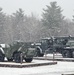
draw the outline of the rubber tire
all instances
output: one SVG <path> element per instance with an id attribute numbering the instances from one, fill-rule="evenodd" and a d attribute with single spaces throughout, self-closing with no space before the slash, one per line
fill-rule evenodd
<path id="1" fill-rule="evenodd" d="M 25 58 L 26 63 L 27 62 L 30 62 L 34 59 L 32 58 Z"/>
<path id="2" fill-rule="evenodd" d="M 4 57 L 3 56 L 1 57 L 0 55 L 0 62 L 3 62 L 4 61 Z"/>
<path id="3" fill-rule="evenodd" d="M 65 58 L 71 58 L 71 55 L 69 51 L 68 50 L 64 50 L 66 51 L 63 51 L 62 56 Z"/>
<path id="4" fill-rule="evenodd" d="M 18 52 L 14 54 L 14 61 L 17 63 L 21 63 L 21 59 L 20 54 L 22 53 Z M 23 59 L 22 60 L 23 62 Z"/>
<path id="5" fill-rule="evenodd" d="M 44 55 L 42 52 L 39 56 L 39 57 L 43 57 Z"/>
<path id="6" fill-rule="evenodd" d="M 14 60 L 12 58 L 8 58 L 6 59 L 10 62 Z"/>
<path id="7" fill-rule="evenodd" d="M 41 53 L 39 49 L 37 49 L 36 54 L 36 56 L 41 57 L 45 56 L 44 55 L 44 53 Z"/>
<path id="8" fill-rule="evenodd" d="M 0 52 L 0 62 L 3 62 L 5 57 L 5 55 Z"/>

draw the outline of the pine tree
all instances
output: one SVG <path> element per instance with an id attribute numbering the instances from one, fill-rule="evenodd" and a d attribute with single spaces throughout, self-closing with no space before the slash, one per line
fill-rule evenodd
<path id="1" fill-rule="evenodd" d="M 4 27 L 5 23 L 5 15 L 2 11 L 2 8 L 0 8 L 0 43 L 4 43 L 5 33 Z"/>
<path id="2" fill-rule="evenodd" d="M 62 15 L 62 11 L 60 6 L 57 6 L 57 2 L 53 1 L 55 2 L 50 2 L 50 6 L 47 5 L 47 9 L 43 9 L 44 13 L 43 11 L 42 18 L 42 22 L 45 27 L 47 27 L 47 29 L 49 29 L 53 30 L 53 33 L 57 32 L 56 29 L 57 31 L 60 27 L 64 19 L 64 16 Z"/>
<path id="3" fill-rule="evenodd" d="M 18 11 L 15 12 L 17 13 L 13 13 L 12 18 L 12 22 L 13 34 L 13 40 L 20 40 L 22 37 L 23 33 L 22 33 L 24 26 L 23 28 L 24 22 L 24 12 L 20 7 Z"/>
<path id="4" fill-rule="evenodd" d="M 42 18 L 43 25 L 48 26 L 50 28 L 54 27 L 58 27 L 60 25 L 60 21 L 61 23 L 64 19 L 64 15 L 63 17 L 61 13 L 63 11 L 61 9 L 58 5 L 57 7 L 57 2 L 50 2 L 50 6 L 47 5 L 47 9 L 43 9 L 44 11 L 43 16 L 42 14 L 43 20 Z"/>

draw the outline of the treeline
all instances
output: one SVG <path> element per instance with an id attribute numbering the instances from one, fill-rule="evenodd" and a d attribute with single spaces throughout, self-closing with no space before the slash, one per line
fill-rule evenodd
<path id="1" fill-rule="evenodd" d="M 42 38 L 52 36 L 66 36 L 70 35 L 74 36 L 73 31 L 74 33 L 74 25 L 73 21 L 71 21 L 67 19 L 64 18 L 66 17 L 62 15 L 62 11 L 61 7 L 57 5 L 57 2 L 50 2 L 50 4 L 45 6 L 48 8 L 44 9 L 43 8 L 42 17 L 41 19 L 40 19 L 36 17 L 36 16 L 32 14 L 29 16 L 26 15 L 24 11 L 20 8 L 14 13 L 11 15 L 7 15 L 3 12 L 1 11 L 4 9 L 0 8 L 0 43 L 10 43 L 16 40 L 20 40 L 25 42 L 29 41 L 27 42 L 32 41 L 36 41 Z"/>

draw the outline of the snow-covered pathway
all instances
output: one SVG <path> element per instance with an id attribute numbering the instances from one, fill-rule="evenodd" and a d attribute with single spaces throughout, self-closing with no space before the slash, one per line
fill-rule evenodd
<path id="1" fill-rule="evenodd" d="M 74 62 L 68 62 L 64 61 L 66 62 L 61 61 L 57 61 L 59 62 L 55 65 L 53 65 L 41 66 L 35 67 L 21 68 L 10 68 L 0 67 L 0 75 L 60 75 L 64 73 L 73 73 L 74 75 Z M 38 62 L 37 60 L 36 62 Z"/>

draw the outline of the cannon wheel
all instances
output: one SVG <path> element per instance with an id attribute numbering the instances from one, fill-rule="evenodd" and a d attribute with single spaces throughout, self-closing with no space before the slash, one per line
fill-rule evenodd
<path id="1" fill-rule="evenodd" d="M 8 58 L 6 59 L 10 62 L 14 60 L 12 58 Z"/>
<path id="2" fill-rule="evenodd" d="M 62 56 L 66 58 L 71 58 L 72 57 L 70 52 L 68 50 L 64 50 L 66 51 L 63 51 Z"/>
<path id="3" fill-rule="evenodd" d="M 13 58 L 16 63 L 19 63 L 23 62 L 23 57 L 21 62 L 21 52 L 16 52 L 13 57 Z"/>
<path id="4" fill-rule="evenodd" d="M 0 53 L 0 62 L 3 62 L 5 57 L 5 56 L 1 51 Z"/>
<path id="5" fill-rule="evenodd" d="M 37 47 L 36 50 L 36 56 L 41 57 L 45 56 L 44 55 L 44 53 L 42 53 L 42 49 L 39 47 Z"/>
<path id="6" fill-rule="evenodd" d="M 25 58 L 26 63 L 27 62 L 30 62 L 34 59 L 32 58 Z"/>

